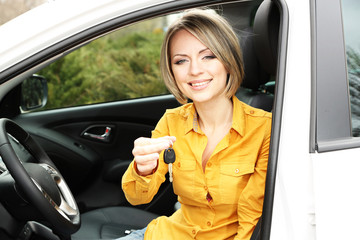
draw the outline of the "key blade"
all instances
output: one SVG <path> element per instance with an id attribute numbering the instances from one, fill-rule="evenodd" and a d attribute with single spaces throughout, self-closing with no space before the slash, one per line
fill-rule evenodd
<path id="1" fill-rule="evenodd" d="M 173 173 L 172 168 L 172 164 L 171 162 L 168 166 L 169 170 L 169 181 L 172 182 L 173 182 Z"/>

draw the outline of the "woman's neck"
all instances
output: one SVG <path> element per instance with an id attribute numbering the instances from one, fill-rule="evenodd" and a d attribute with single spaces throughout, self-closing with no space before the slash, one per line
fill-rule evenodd
<path id="1" fill-rule="evenodd" d="M 202 163 L 203 171 L 205 172 L 206 165 L 217 145 L 228 133 L 231 128 L 232 124 L 233 108 L 232 99 L 222 98 L 215 101 L 208 103 L 204 104 L 194 103 L 198 114 L 198 119 L 200 127 L 207 137 L 208 141 L 202 155 Z"/>
<path id="2" fill-rule="evenodd" d="M 215 132 L 216 129 L 230 129 L 232 123 L 233 107 L 232 100 L 224 97 L 215 101 L 204 103 L 194 103 L 199 119 L 199 123 L 202 130 L 206 133 L 210 133 Z"/>

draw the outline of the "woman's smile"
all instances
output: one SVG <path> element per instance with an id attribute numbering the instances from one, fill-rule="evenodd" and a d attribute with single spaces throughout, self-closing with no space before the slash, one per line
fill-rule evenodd
<path id="1" fill-rule="evenodd" d="M 195 80 L 197 81 L 193 81 L 188 84 L 195 90 L 201 90 L 205 88 L 210 84 L 211 80 Z"/>

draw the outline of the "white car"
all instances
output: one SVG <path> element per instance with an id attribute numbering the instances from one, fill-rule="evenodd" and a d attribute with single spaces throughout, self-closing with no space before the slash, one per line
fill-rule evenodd
<path id="1" fill-rule="evenodd" d="M 135 207 L 127 202 L 121 189 L 121 177 L 132 159 L 131 151 L 134 139 L 140 136 L 148 136 L 166 109 L 179 106 L 174 97 L 168 93 L 159 75 L 159 52 L 163 34 L 170 23 L 179 16 L 181 10 L 205 6 L 224 15 L 235 28 L 243 50 L 246 77 L 237 95 L 243 102 L 273 112 L 272 132 L 263 213 L 251 239 L 292 240 L 360 239 L 358 232 L 360 209 L 360 107 L 359 95 L 360 87 L 360 2 L 355 0 L 239 0 L 150 0 L 54 0 L 46 3 L 0 26 L 0 167 L 0 239 L 107 239 L 123 236 L 133 229 L 142 228 L 156 216 L 173 214 L 177 201 L 169 181 L 165 182 L 151 203 Z"/>

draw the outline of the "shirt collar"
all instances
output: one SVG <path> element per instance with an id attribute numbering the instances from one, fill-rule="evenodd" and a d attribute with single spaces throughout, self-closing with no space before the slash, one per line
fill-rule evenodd
<path id="1" fill-rule="evenodd" d="M 234 95 L 232 99 L 233 103 L 233 112 L 232 129 L 233 129 L 238 132 L 241 136 L 244 136 L 245 122 L 245 115 L 243 107 L 239 99 L 235 96 Z"/>
<path id="2" fill-rule="evenodd" d="M 186 134 L 190 131 L 194 129 L 195 132 L 197 132 L 199 128 L 198 119 L 197 120 L 197 115 L 194 104 L 192 103 L 187 103 L 182 109 L 180 113 L 181 116 L 185 118 L 184 133 Z"/>

